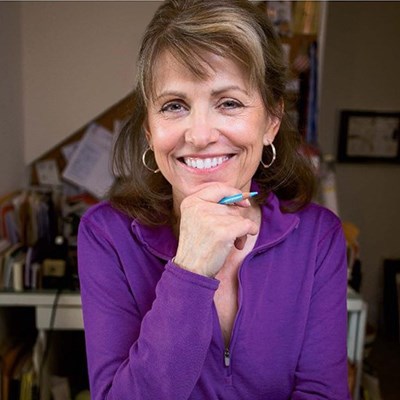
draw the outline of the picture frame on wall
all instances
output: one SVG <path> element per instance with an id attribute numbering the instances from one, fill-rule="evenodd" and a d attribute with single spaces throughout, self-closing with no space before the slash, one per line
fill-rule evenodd
<path id="1" fill-rule="evenodd" d="M 372 162 L 395 163 L 400 163 L 400 112 L 359 111 L 353 110 L 342 110 L 340 116 L 339 144 L 338 149 L 338 162 Z"/>

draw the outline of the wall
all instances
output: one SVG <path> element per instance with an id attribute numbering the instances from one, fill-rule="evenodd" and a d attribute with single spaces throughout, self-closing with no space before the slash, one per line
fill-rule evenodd
<path id="1" fill-rule="evenodd" d="M 0 196 L 5 193 L 20 188 L 24 181 L 23 138 L 22 82 L 21 63 L 20 7 L 20 4 L 15 4 L 0 2 L 0 77 L 0 127 Z"/>
<path id="2" fill-rule="evenodd" d="M 2 78 L 0 80 L 0 197 L 4 194 L 17 189 L 23 184 L 24 178 L 23 156 L 22 107 L 21 74 L 21 49 L 20 26 L 20 9 L 19 5 L 0 2 L 0 75 Z M 6 310 L 0 308 L 0 348 L 5 343 L 4 341 L 9 332 L 8 315 Z"/>
<path id="3" fill-rule="evenodd" d="M 338 135 L 339 109 L 400 111 L 400 54 L 398 40 L 400 36 L 400 2 L 329 2 L 326 25 L 326 41 L 324 50 L 320 118 L 319 126 L 321 145 L 324 152 L 336 154 Z M 355 165 L 345 164 L 338 164 L 336 169 L 340 212 L 343 219 L 354 222 L 361 230 L 360 238 L 363 276 L 362 293 L 369 305 L 369 321 L 377 325 L 382 316 L 382 261 L 384 257 L 400 257 L 400 166 L 392 165 L 362 164 Z"/>
<path id="4" fill-rule="evenodd" d="M 89 121 L 129 93 L 133 86 L 136 56 L 143 31 L 159 4 L 154 1 L 137 1 L 133 2 L 22 2 L 22 15 L 23 79 L 25 162 L 30 162 L 80 128 Z"/>

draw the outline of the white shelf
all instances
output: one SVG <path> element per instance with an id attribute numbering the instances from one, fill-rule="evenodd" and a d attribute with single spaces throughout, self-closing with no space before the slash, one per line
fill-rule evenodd
<path id="1" fill-rule="evenodd" d="M 52 306 L 54 302 L 56 293 L 55 291 L 20 292 L 4 291 L 0 293 L 0 306 L 34 306 Z M 58 302 L 58 306 L 74 306 L 81 307 L 81 300 L 79 292 L 63 292 L 59 297 Z"/>
<path id="2" fill-rule="evenodd" d="M 362 297 L 349 287 L 347 295 L 348 325 L 347 343 L 348 357 L 351 362 L 355 364 L 356 368 L 355 386 L 353 394 L 353 400 L 358 400 L 359 396 L 362 372 L 363 360 L 363 355 L 365 335 L 367 314 L 367 304 L 363 301 Z"/>
<path id="3" fill-rule="evenodd" d="M 56 291 L 39 291 L 37 292 L 0 292 L 0 306 L 4 307 L 8 306 L 17 307 L 34 307 L 36 312 L 36 327 L 40 330 L 46 330 L 50 329 L 52 312 L 56 294 Z M 52 328 L 58 330 L 83 330 L 83 323 L 80 294 L 75 292 L 64 292 L 59 296 L 55 313 L 54 323 Z"/>
<path id="4" fill-rule="evenodd" d="M 363 303 L 362 297 L 351 288 L 349 287 L 347 291 L 347 308 L 348 312 L 358 311 L 361 310 Z"/>

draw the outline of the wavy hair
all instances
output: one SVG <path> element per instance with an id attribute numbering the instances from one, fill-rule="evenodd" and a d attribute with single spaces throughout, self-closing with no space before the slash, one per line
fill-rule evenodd
<path id="1" fill-rule="evenodd" d="M 207 78 L 207 62 L 202 56 L 206 51 L 232 60 L 245 69 L 251 84 L 259 90 L 268 113 L 281 119 L 281 128 L 274 141 L 277 154 L 276 162 L 267 170 L 260 165 L 253 178 L 258 183 L 260 194 L 258 201 L 262 203 L 272 190 L 284 203 L 284 211 L 289 212 L 300 209 L 312 199 L 314 187 L 314 174 L 309 162 L 300 152 L 301 138 L 300 134 L 294 130 L 282 105 L 286 102 L 285 91 L 287 79 L 281 44 L 272 26 L 263 12 L 246 0 L 167 0 L 159 8 L 145 31 L 138 59 L 136 83 L 132 96 L 132 114 L 116 140 L 113 156 L 113 171 L 117 178 L 109 193 L 109 198 L 113 206 L 148 225 L 158 225 L 172 222 L 173 217 L 172 196 L 172 187 L 160 173 L 155 174 L 145 168 L 142 162 L 142 156 L 148 145 L 145 135 L 144 124 L 146 119 L 148 102 L 152 99 L 154 92 L 154 68 L 157 59 L 164 51 L 168 51 L 197 77 L 201 79 Z M 271 158 L 270 146 L 263 148 L 263 158 L 267 164 Z M 157 168 L 152 152 L 148 153 L 147 164 Z"/>

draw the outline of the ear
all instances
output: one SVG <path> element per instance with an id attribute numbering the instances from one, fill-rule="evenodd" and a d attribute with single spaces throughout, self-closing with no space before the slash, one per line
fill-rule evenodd
<path id="1" fill-rule="evenodd" d="M 264 132 L 263 142 L 264 146 L 267 146 L 271 144 L 274 140 L 279 131 L 281 124 L 282 119 L 284 112 L 284 104 L 282 99 L 277 106 L 275 115 L 268 115 L 268 119 L 265 134 Z"/>
<path id="2" fill-rule="evenodd" d="M 281 117 L 275 116 L 269 116 L 268 119 L 266 130 L 263 137 L 263 142 L 264 146 L 267 146 L 271 144 L 274 140 L 279 131 L 279 130 L 281 123 Z"/>
<path id="3" fill-rule="evenodd" d="M 146 118 L 143 124 L 143 130 L 145 134 L 146 139 L 151 149 L 152 147 L 152 138 L 148 123 L 147 118 Z"/>

